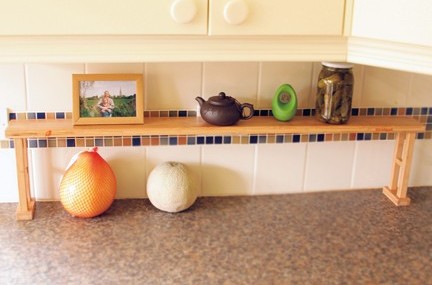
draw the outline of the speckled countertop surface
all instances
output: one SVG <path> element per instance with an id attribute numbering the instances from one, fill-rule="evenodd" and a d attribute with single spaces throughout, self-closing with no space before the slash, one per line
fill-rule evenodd
<path id="1" fill-rule="evenodd" d="M 0 284 L 228 284 L 432 284 L 432 187 L 421 187 L 409 190 L 412 203 L 409 207 L 396 207 L 384 197 L 380 190 L 364 190 L 270 196 L 199 198 L 192 208 L 182 213 L 172 214 L 162 212 L 156 209 L 146 200 L 116 200 L 108 212 L 97 218 L 85 220 L 74 218 L 65 212 L 59 202 L 37 202 L 36 219 L 28 222 L 16 221 L 14 215 L 16 204 L 0 203 Z"/>

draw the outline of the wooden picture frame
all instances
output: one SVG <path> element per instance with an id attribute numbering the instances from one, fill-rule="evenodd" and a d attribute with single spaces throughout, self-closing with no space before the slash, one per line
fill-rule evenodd
<path id="1" fill-rule="evenodd" d="M 73 108 L 72 117 L 75 125 L 110 124 L 141 124 L 144 122 L 143 105 L 143 74 L 73 74 Z"/>

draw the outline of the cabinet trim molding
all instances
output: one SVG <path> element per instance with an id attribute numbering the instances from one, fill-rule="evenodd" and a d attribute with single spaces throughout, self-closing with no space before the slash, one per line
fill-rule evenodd
<path id="1" fill-rule="evenodd" d="M 348 46 L 347 61 L 354 63 L 376 66 L 386 68 L 419 73 L 432 74 L 432 49 L 428 47 L 406 44 L 370 39 L 352 37 L 348 39 Z"/>
<path id="2" fill-rule="evenodd" d="M 50 36 L 16 37 L 0 37 L 0 63 L 23 63 L 44 62 L 53 63 L 60 62 L 64 63 L 77 62 L 93 63 L 98 62 L 174 62 L 185 61 L 189 62 L 216 61 L 319 61 L 323 60 L 336 61 L 346 61 L 347 39 L 343 37 L 333 36 L 324 36 L 320 37 L 312 36 L 294 36 L 290 37 L 274 36 L 257 37 L 247 36 L 210 37 L 206 36 Z"/>

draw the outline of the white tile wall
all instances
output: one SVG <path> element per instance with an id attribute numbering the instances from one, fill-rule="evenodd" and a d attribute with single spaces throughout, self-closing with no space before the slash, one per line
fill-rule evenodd
<path id="1" fill-rule="evenodd" d="M 354 160 L 355 143 L 347 141 L 341 142 L 313 143 L 308 144 L 307 156 L 306 160 L 304 190 L 309 191 L 336 190 L 345 189 L 350 189 Z"/>
<path id="2" fill-rule="evenodd" d="M 309 99 L 309 108 L 315 108 L 316 104 L 317 84 L 317 79 L 322 68 L 322 64 L 320 63 L 315 63 L 314 62 L 313 67 L 311 82 L 311 95 Z"/>
<path id="3" fill-rule="evenodd" d="M 122 148 L 104 147 L 98 149 L 98 153 L 107 161 L 116 175 L 118 191 L 115 198 L 141 198 L 146 197 L 145 189 L 146 177 L 146 148 L 126 147 Z M 81 151 L 86 151 L 87 148 L 77 148 L 56 148 L 34 149 L 31 150 L 32 169 L 31 173 L 36 174 L 31 176 L 35 197 L 39 200 L 59 200 L 59 186 L 63 175 L 69 163 L 73 156 Z"/>
<path id="4" fill-rule="evenodd" d="M 151 169 L 161 162 L 174 159 L 186 163 L 198 178 L 201 195 L 211 196 L 216 195 L 262 194 L 372 187 L 380 187 L 387 183 L 388 162 L 392 154 L 392 141 L 372 141 L 368 142 L 334 142 L 301 144 L 225 145 L 148 147 L 100 148 L 100 152 L 109 162 L 117 176 L 119 188 L 117 198 L 145 198 L 146 177 Z M 290 83 L 295 87 L 299 96 L 299 108 L 314 108 L 315 102 L 316 78 L 321 68 L 320 63 L 268 63 L 248 62 L 244 63 L 190 63 L 64 64 L 0 64 L 0 108 L 8 107 L 13 111 L 72 111 L 71 77 L 72 73 L 129 73 L 144 72 L 146 110 L 175 109 L 195 109 L 196 105 L 194 98 L 199 95 L 207 98 L 224 91 L 244 102 L 254 103 L 257 108 L 269 108 L 272 96 L 279 84 Z M 428 76 L 364 66 L 354 66 L 355 86 L 353 107 L 379 107 L 432 106 L 432 76 Z M 75 148 L 31 149 L 31 160 L 34 175 L 31 180 L 37 199 L 57 199 L 56 189 L 63 171 L 72 156 L 81 149 Z M 429 139 L 416 142 L 410 186 L 432 185 L 432 143 Z M 9 149 L 0 149 L 0 176 L 3 186 L 0 192 L 0 202 L 17 200 L 14 152 Z M 277 179 L 286 174 L 289 179 Z M 370 171 L 371 167 L 377 171 Z"/>
<path id="5" fill-rule="evenodd" d="M 5 132 L 7 126 L 9 122 L 9 117 L 8 110 L 9 109 L 0 107 L 0 140 L 4 140 L 6 139 Z"/>
<path id="6" fill-rule="evenodd" d="M 389 140 L 385 141 L 357 141 L 355 151 L 355 159 L 352 182 L 351 188 L 359 189 L 366 188 L 375 188 L 379 185 L 383 186 L 389 184 L 395 144 L 395 140 Z"/>
<path id="7" fill-rule="evenodd" d="M 270 109 L 272 100 L 278 87 L 283 84 L 290 84 L 296 91 L 298 99 L 298 108 L 309 108 L 310 97 L 313 93 L 311 89 L 312 85 L 311 86 L 313 67 L 313 63 L 307 63 L 297 62 L 293 63 L 289 62 L 271 62 L 269 63 L 261 63 L 261 73 L 259 85 L 257 109 Z"/>
<path id="8" fill-rule="evenodd" d="M 0 195 L 0 203 L 5 202 L 18 202 L 18 194 L 17 190 L 18 185 L 17 180 L 17 173 L 15 165 L 15 149 L 0 149 L 0 176 L 1 180 Z"/>
<path id="9" fill-rule="evenodd" d="M 225 92 L 228 95 L 236 98 L 240 103 L 250 103 L 255 106 L 257 103 L 257 92 L 259 63 L 248 63 L 225 63 L 213 62 L 211 63 L 205 63 L 203 73 L 203 96 L 206 100 L 209 97 L 217 95 L 221 92 Z"/>
<path id="10" fill-rule="evenodd" d="M 255 155 L 255 145 L 228 145 L 224 146 L 214 145 L 207 145 L 202 147 L 202 164 L 201 168 L 202 174 L 202 195 L 207 196 L 246 195 L 251 195 L 253 191 L 254 159 Z"/>
<path id="11" fill-rule="evenodd" d="M 379 68 L 373 67 L 365 67 L 363 83 L 361 106 L 372 107 L 405 107 L 410 89 L 412 74 L 410 73 Z"/>
<path id="12" fill-rule="evenodd" d="M 264 63 L 247 62 L 247 63 L 132 63 L 52 64 L 0 64 L 0 88 L 5 91 L 0 94 L 0 107 L 8 107 L 15 111 L 72 111 L 71 98 L 71 74 L 76 73 L 145 73 L 146 110 L 173 109 L 195 109 L 196 105 L 195 97 L 200 95 L 206 98 L 216 95 L 222 90 L 242 101 L 248 101 L 255 104 L 256 108 L 269 108 L 276 88 L 283 83 L 288 83 L 294 86 L 299 98 L 299 108 L 313 108 L 315 103 L 316 79 L 321 69 L 321 63 L 284 63 L 280 62 Z M 421 75 L 372 67 L 355 65 L 354 69 L 355 85 L 353 107 L 374 107 L 432 106 L 432 96 L 429 96 L 432 85 L 432 76 Z"/>
<path id="13" fill-rule="evenodd" d="M 292 193 L 301 192 L 303 188 L 305 169 L 305 160 L 307 148 L 307 143 L 293 143 L 291 144 L 261 144 L 257 146 L 256 161 L 255 165 L 256 169 L 254 177 L 255 179 L 254 194 L 269 194 Z"/>
<path id="14" fill-rule="evenodd" d="M 407 99 L 407 106 L 415 107 L 432 106 L 432 76 L 422 75 L 418 74 L 414 74 L 411 86 L 411 91 Z"/>
<path id="15" fill-rule="evenodd" d="M 8 108 L 19 111 L 25 111 L 27 106 L 26 105 L 26 92 L 25 77 L 24 64 L 2 64 L 0 67 L 0 108 Z"/>
<path id="16" fill-rule="evenodd" d="M 59 186 L 63 175 L 70 161 L 75 154 L 86 149 L 87 148 L 39 148 L 37 149 L 31 149 L 29 153 L 29 157 L 31 161 L 30 165 L 32 166 L 31 175 L 32 190 L 37 200 L 59 200 Z"/>
<path id="17" fill-rule="evenodd" d="M 415 145 L 411 172 L 410 176 L 409 185 L 424 186 L 428 186 L 432 185 L 432 140 L 419 140 L 415 142 Z"/>
<path id="18" fill-rule="evenodd" d="M 85 64 L 85 73 L 91 74 L 98 73 L 106 74 L 107 73 L 114 74 L 119 73 L 135 73 L 139 74 L 144 73 L 144 68 L 145 64 L 143 63 L 88 63 L 90 64 Z"/>
<path id="19" fill-rule="evenodd" d="M 147 197 L 145 189 L 146 189 L 146 159 L 147 149 L 139 147 L 123 147 L 119 149 L 118 147 L 100 147 L 97 152 L 108 162 L 116 176 L 117 182 L 117 189 L 116 198 L 142 198 Z"/>
<path id="20" fill-rule="evenodd" d="M 374 106 L 370 106 L 362 105 L 362 98 L 364 82 L 363 78 L 364 78 L 365 71 L 365 67 L 361 65 L 354 65 L 353 70 L 354 82 L 354 86 L 352 102 L 352 107 L 358 107 L 356 108 L 363 107 L 376 107 Z"/>
<path id="21" fill-rule="evenodd" d="M 149 63 L 146 65 L 145 84 L 145 90 L 146 94 L 145 107 L 146 110 L 188 109 L 195 109 L 197 105 L 195 97 L 201 96 L 202 88 L 202 63 Z"/>
<path id="22" fill-rule="evenodd" d="M 42 110 L 47 111 L 71 111 L 72 103 L 72 74 L 77 73 L 84 73 L 84 64 L 30 64 L 26 66 L 26 73 L 27 107 L 28 111 L 38 111 Z"/>

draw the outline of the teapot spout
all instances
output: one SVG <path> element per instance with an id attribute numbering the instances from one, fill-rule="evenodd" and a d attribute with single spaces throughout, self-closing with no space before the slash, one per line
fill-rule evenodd
<path id="1" fill-rule="evenodd" d="M 197 102 L 198 102 L 201 107 L 203 105 L 201 104 L 205 103 L 205 101 L 201 96 L 200 98 L 199 96 L 195 98 Z"/>

